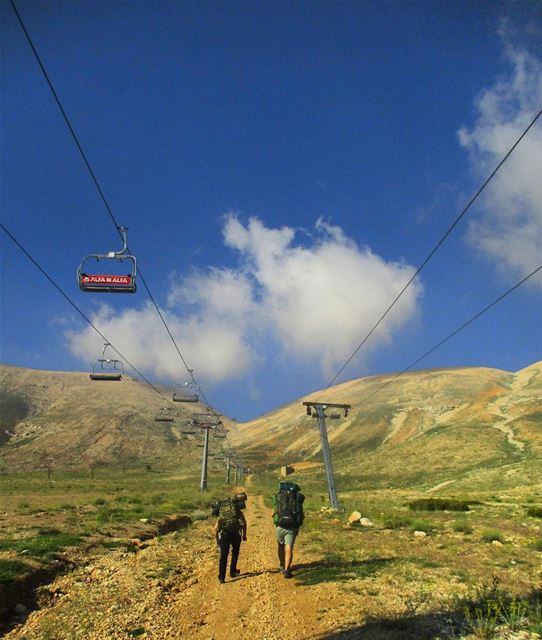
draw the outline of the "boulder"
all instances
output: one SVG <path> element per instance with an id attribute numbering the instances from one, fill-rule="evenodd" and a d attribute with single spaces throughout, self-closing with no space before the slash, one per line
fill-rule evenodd
<path id="1" fill-rule="evenodd" d="M 427 533 L 423 531 L 419 531 L 417 530 L 415 531 L 414 532 L 414 536 L 417 538 L 423 538 L 427 537 Z"/>
<path id="2" fill-rule="evenodd" d="M 359 524 L 362 526 L 367 527 L 374 527 L 374 523 L 369 519 L 364 517 L 359 520 Z"/>
<path id="3" fill-rule="evenodd" d="M 357 511 L 353 511 L 348 518 L 348 523 L 352 524 L 353 523 L 359 523 L 362 518 L 361 512 Z"/>

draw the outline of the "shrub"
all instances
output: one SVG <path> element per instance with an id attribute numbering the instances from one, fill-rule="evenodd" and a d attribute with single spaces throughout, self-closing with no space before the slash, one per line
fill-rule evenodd
<path id="1" fill-rule="evenodd" d="M 406 516 L 396 515 L 392 515 L 385 518 L 383 524 L 385 529 L 396 529 L 409 527 L 412 521 L 410 517 Z"/>
<path id="2" fill-rule="evenodd" d="M 502 533 L 496 530 L 486 530 L 482 533 L 481 538 L 483 542 L 490 543 L 494 541 L 497 541 L 504 544 L 504 537 Z"/>
<path id="3" fill-rule="evenodd" d="M 209 518 L 209 514 L 207 512 L 199 511 L 195 511 L 192 515 L 193 522 L 194 521 L 201 521 L 206 520 Z"/>
<path id="4" fill-rule="evenodd" d="M 102 506 L 107 504 L 107 500 L 106 499 L 102 497 L 99 497 L 94 500 L 93 504 L 97 506 Z"/>
<path id="5" fill-rule="evenodd" d="M 417 511 L 439 511 L 437 510 L 446 511 L 470 511 L 469 505 L 466 501 L 451 499 L 423 498 L 414 501 L 408 504 L 410 510 Z"/>
<path id="6" fill-rule="evenodd" d="M 528 516 L 542 518 L 542 508 L 538 507 L 529 507 L 527 510 L 527 514 Z"/>
<path id="7" fill-rule="evenodd" d="M 433 529 L 433 525 L 426 521 L 417 520 L 411 523 L 410 528 L 411 531 L 422 531 L 429 535 Z"/>
<path id="8" fill-rule="evenodd" d="M 473 533 L 473 529 L 471 525 L 467 522 L 463 520 L 461 521 L 460 522 L 459 520 L 454 522 L 452 527 L 453 531 L 462 533 L 467 534 L 471 534 Z"/>
<path id="9" fill-rule="evenodd" d="M 474 637 L 480 640 L 489 640 L 493 638 L 497 627 L 501 611 L 498 602 L 491 601 L 487 601 L 475 607 L 471 612 L 468 608 L 465 613 L 466 619 Z"/>

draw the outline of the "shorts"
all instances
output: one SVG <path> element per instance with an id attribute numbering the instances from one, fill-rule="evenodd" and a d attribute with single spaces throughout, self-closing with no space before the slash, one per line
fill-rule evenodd
<path id="1" fill-rule="evenodd" d="M 290 530 L 276 525 L 276 536 L 277 542 L 281 545 L 287 545 L 293 548 L 297 534 L 298 534 L 298 530 Z"/>

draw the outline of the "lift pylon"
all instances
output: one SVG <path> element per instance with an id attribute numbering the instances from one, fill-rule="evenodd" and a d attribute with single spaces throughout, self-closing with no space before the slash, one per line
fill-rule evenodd
<path id="1" fill-rule="evenodd" d="M 325 420 L 326 418 L 325 411 L 327 408 L 344 409 L 344 417 L 346 418 L 351 407 L 351 404 L 322 403 L 321 402 L 303 402 L 309 416 L 313 415 L 313 409 L 318 420 L 321 443 L 324 457 L 328 486 L 328 490 L 331 508 L 335 510 L 339 509 L 331 459 L 331 456 Z M 333 416 L 337 415 L 334 412 Z"/>

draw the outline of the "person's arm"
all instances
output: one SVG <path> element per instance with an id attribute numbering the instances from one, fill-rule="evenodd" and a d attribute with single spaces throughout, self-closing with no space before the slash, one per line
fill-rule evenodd
<path id="1" fill-rule="evenodd" d="M 219 539 L 220 527 L 219 523 L 219 519 L 217 519 L 213 527 L 212 528 L 213 533 L 215 537 L 216 542 L 218 545 Z"/>
<path id="2" fill-rule="evenodd" d="M 241 511 L 240 516 L 240 518 L 242 534 L 242 538 L 245 542 L 247 538 L 247 524 L 246 519 L 243 513 Z"/>

